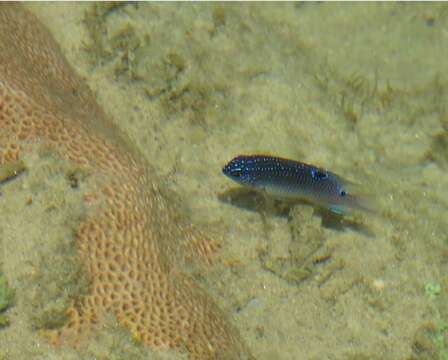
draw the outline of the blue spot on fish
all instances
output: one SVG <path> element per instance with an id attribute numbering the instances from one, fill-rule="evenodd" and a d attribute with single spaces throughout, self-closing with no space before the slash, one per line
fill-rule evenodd
<path id="1" fill-rule="evenodd" d="M 352 192 L 354 184 L 331 172 L 318 167 L 297 161 L 277 157 L 262 155 L 240 155 L 233 159 L 223 167 L 222 171 L 229 178 L 241 185 L 281 198 L 303 199 L 319 205 L 339 214 L 346 214 L 353 209 L 370 210 L 365 200 Z"/>

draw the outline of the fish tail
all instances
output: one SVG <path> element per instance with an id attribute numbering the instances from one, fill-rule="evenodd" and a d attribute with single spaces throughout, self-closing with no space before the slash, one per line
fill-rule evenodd
<path id="1" fill-rule="evenodd" d="M 354 211 L 361 211 L 370 214 L 377 214 L 378 207 L 374 196 L 369 194 L 357 193 L 348 193 L 345 198 L 343 202 L 331 204 L 327 206 L 331 212 L 335 213 L 335 214 L 347 216 L 348 215 L 352 215 Z"/>
<path id="2" fill-rule="evenodd" d="M 353 209 L 357 209 L 370 214 L 377 214 L 378 212 L 378 204 L 375 197 L 371 194 L 361 193 L 356 193 L 356 195 L 352 195 Z"/>

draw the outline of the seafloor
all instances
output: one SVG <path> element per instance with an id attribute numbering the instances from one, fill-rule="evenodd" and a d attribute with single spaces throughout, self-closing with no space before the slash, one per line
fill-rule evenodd
<path id="1" fill-rule="evenodd" d="M 168 189 L 181 199 L 193 221 L 222 240 L 222 251 L 217 265 L 198 277 L 232 318 L 258 360 L 300 360 L 304 359 L 363 360 L 448 359 L 448 70 L 448 8 L 446 4 L 375 3 L 363 4 L 313 3 L 219 3 L 53 4 L 39 3 L 28 5 L 51 30 L 73 66 L 85 77 L 106 112 L 132 139 L 156 169 Z M 36 249 L 54 251 L 51 239 L 66 235 L 66 226 L 80 217 L 76 199 L 64 198 L 57 175 L 45 172 L 49 165 L 41 161 L 34 172 L 46 182 L 25 178 L 2 185 L 0 201 L 1 271 L 16 290 L 16 304 L 7 310 L 10 324 L 0 330 L 0 359 L 152 359 L 185 358 L 177 355 L 144 353 L 125 340 L 118 329 L 100 335 L 89 349 L 56 354 L 38 339 L 28 320 L 34 309 L 27 302 L 27 291 L 39 292 L 39 286 L 25 287 L 23 279 L 30 276 L 28 264 L 38 261 Z M 320 165 L 361 184 L 374 200 L 377 214 L 359 214 L 341 219 L 307 204 L 266 203 L 258 195 L 241 191 L 220 173 L 222 165 L 239 153 L 268 153 Z M 23 188 L 38 192 L 37 204 L 23 213 Z M 38 218 L 43 213 L 49 214 L 44 220 Z"/>

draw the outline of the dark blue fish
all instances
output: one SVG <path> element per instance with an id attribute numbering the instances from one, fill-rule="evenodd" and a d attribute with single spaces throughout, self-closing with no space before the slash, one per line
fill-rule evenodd
<path id="1" fill-rule="evenodd" d="M 240 155 L 231 160 L 222 170 L 225 175 L 239 184 L 261 191 L 274 196 L 283 198 L 304 199 L 329 209 L 338 214 L 347 214 L 352 209 L 370 210 L 366 203 L 366 199 L 362 199 L 351 192 L 356 185 L 329 171 L 315 166 L 292 160 L 264 155 Z"/>

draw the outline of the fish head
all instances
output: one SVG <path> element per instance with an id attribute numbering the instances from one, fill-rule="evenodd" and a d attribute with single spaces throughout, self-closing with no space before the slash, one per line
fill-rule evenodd
<path id="1" fill-rule="evenodd" d="M 227 176 L 227 177 L 241 185 L 248 186 L 253 186 L 254 181 L 253 170 L 253 160 L 248 156 L 243 156 L 241 155 L 234 158 L 225 165 L 222 170 L 223 174 Z"/>

